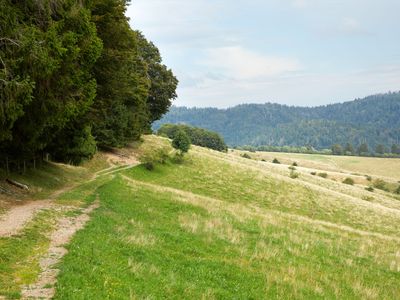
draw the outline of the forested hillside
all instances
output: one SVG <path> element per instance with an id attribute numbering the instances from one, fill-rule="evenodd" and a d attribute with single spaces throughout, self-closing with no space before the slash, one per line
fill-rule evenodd
<path id="1" fill-rule="evenodd" d="M 138 31 L 131 29 L 125 13 L 129 0 L 94 0 L 82 1 L 64 0 L 22 1 L 0 0 L 0 168 L 19 168 L 20 164 L 33 165 L 45 155 L 60 161 L 78 163 L 93 156 L 98 146 L 124 146 L 129 141 L 138 139 L 143 132 L 148 131 L 153 121 L 159 119 L 168 109 L 176 95 L 177 80 L 171 71 L 163 64 L 158 49 Z"/>
<path id="2" fill-rule="evenodd" d="M 164 123 L 183 123 L 205 128 L 219 132 L 230 146 L 250 145 L 299 146 L 309 145 L 318 149 L 329 148 L 334 144 L 345 145 L 350 142 L 355 148 L 364 143 L 373 151 L 380 144 L 384 145 L 388 152 L 393 144 L 399 144 L 400 136 L 400 92 L 375 95 L 349 102 L 309 108 L 305 107 L 296 107 L 269 103 L 263 104 L 245 104 L 226 109 L 173 107 L 166 116 L 154 125 L 156 129 Z"/>

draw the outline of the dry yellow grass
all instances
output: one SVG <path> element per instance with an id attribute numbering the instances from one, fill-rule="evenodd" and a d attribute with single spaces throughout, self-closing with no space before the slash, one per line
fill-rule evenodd
<path id="1" fill-rule="evenodd" d="M 264 152 L 257 152 L 255 153 L 250 153 L 251 157 L 259 160 L 264 159 L 270 162 L 275 158 L 284 164 L 291 164 L 295 162 L 300 166 L 312 169 L 342 173 L 357 174 L 364 175 L 368 175 L 386 178 L 396 181 L 400 180 L 400 158 L 376 158 L 368 157 L 346 156 L 321 155 L 311 154 L 286 153 Z M 244 152 L 235 150 L 234 152 L 229 152 L 233 155 L 239 155 Z"/>

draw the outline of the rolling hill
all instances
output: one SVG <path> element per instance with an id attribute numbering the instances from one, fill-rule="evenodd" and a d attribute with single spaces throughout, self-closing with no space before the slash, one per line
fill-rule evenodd
<path id="1" fill-rule="evenodd" d="M 400 136 L 400 92 L 369 96 L 365 98 L 343 103 L 314 107 L 296 107 L 270 103 L 262 104 L 245 104 L 226 109 L 173 107 L 162 119 L 154 124 L 154 129 L 158 129 L 164 123 L 182 123 L 212 130 L 221 134 L 229 146 L 240 146 L 247 145 L 258 146 L 262 145 L 283 146 L 300 146 L 309 145 L 318 149 L 329 148 L 333 144 L 343 144 L 350 143 L 356 146 L 362 143 L 367 143 L 370 149 L 375 149 L 376 145 L 381 144 L 388 148 L 393 144 L 399 144 Z"/>
<path id="2" fill-rule="evenodd" d="M 53 164 L 40 171 L 43 178 L 63 176 L 72 181 L 73 174 L 81 176 L 78 182 L 67 182 L 67 188 L 56 184 L 47 187 L 45 194 L 32 187 L 42 187 L 46 180 L 30 181 L 32 193 L 27 199 L 47 197 L 49 191 L 55 196 L 47 200 L 48 205 L 34 215 L 18 232 L 0 236 L 0 295 L 10 299 L 24 298 L 85 299 L 308 299 L 395 299 L 400 292 L 400 235 L 398 229 L 400 218 L 400 197 L 392 191 L 398 186 L 400 159 L 386 159 L 390 167 L 379 158 L 362 158 L 287 154 L 279 154 L 280 164 L 273 164 L 268 153 L 250 153 L 251 159 L 240 157 L 241 151 L 220 152 L 193 146 L 183 161 L 175 162 L 170 140 L 154 136 L 144 136 L 143 142 L 117 153 L 98 153 L 92 162 L 80 167 L 68 166 L 68 174 L 64 174 L 66 166 Z M 138 164 L 136 159 L 162 150 L 170 157 L 151 171 Z M 0 217 L 0 227 L 3 217 L 13 212 L 13 207 L 23 207 L 37 202 L 27 200 L 4 208 Z M 382 180 L 390 186 L 391 190 L 365 188 Z M 73 239 L 60 244 L 60 233 Z M 77 222 L 81 225 L 72 238 L 71 230 Z M 352 178 L 354 185 L 342 183 Z M 28 183 L 25 178 L 19 177 L 20 182 Z M 293 169 L 293 161 L 299 165 Z"/>

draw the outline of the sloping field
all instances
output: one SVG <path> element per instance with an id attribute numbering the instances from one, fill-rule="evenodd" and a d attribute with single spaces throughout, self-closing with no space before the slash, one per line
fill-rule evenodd
<path id="1" fill-rule="evenodd" d="M 351 173 L 357 173 L 363 175 L 385 177 L 396 181 L 400 180 L 400 159 L 396 158 L 377 158 L 369 157 L 347 156 L 322 155 L 314 154 L 282 153 L 270 152 L 258 152 L 254 153 L 250 153 L 251 156 L 260 160 L 264 159 L 271 162 L 275 157 L 284 163 L 289 164 L 296 162 L 300 165 L 305 167 L 328 171 L 344 172 Z M 244 153 L 241 151 L 236 151 L 236 154 Z"/>
<path id="2" fill-rule="evenodd" d="M 97 198 L 100 204 L 85 229 L 79 232 L 68 247 L 69 252 L 62 261 L 56 287 L 55 299 L 159 299 L 163 298 L 186 299 L 262 299 L 283 298 L 394 299 L 400 295 L 400 201 L 391 193 L 380 191 L 368 192 L 361 183 L 353 186 L 309 174 L 308 170 L 297 170 L 299 176 L 292 180 L 287 166 L 241 158 L 234 154 L 225 154 L 194 147 L 183 163 L 166 162 L 149 171 L 142 166 L 118 170 L 97 186 L 88 185 L 66 194 L 63 199 L 76 199 L 82 194 L 92 199 Z M 149 136 L 137 152 L 142 153 L 169 146 L 168 140 Z"/>

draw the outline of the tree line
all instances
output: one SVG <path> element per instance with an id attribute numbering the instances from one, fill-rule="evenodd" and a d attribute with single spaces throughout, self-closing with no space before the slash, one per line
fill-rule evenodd
<path id="1" fill-rule="evenodd" d="M 333 155 L 349 155 L 370 156 L 393 157 L 400 156 L 400 146 L 393 143 L 391 147 L 387 147 L 382 144 L 377 144 L 375 149 L 370 149 L 366 143 L 361 143 L 356 149 L 351 143 L 347 143 L 343 146 L 339 144 L 335 144 L 331 146 L 331 151 Z"/>
<path id="2" fill-rule="evenodd" d="M 0 154 L 2 163 L 14 168 L 23 161 L 31 163 L 47 154 L 57 160 L 76 164 L 93 156 L 98 146 L 120 147 L 139 138 L 142 133 L 150 131 L 152 123 L 166 113 L 176 95 L 177 80 L 171 70 L 166 67 L 156 46 L 145 38 L 141 32 L 131 29 L 125 13 L 130 0 L 28 0 L 24 1 L 0 0 Z"/>
<path id="3" fill-rule="evenodd" d="M 223 139 L 218 133 L 208 130 L 201 128 L 193 127 L 181 124 L 163 124 L 158 130 L 157 135 L 165 136 L 171 139 L 174 139 L 178 136 L 182 135 L 182 132 L 186 134 L 189 138 L 191 143 L 195 145 L 212 149 L 218 151 L 222 152 L 226 152 L 228 148 Z"/>
<path id="4" fill-rule="evenodd" d="M 182 123 L 204 128 L 220 133 L 230 147 L 249 145 L 257 147 L 266 145 L 280 147 L 288 146 L 297 148 L 305 146 L 319 150 L 330 149 L 332 145 L 337 144 L 344 146 L 349 142 L 356 147 L 362 144 L 367 144 L 370 152 L 376 150 L 377 145 L 383 145 L 388 152 L 393 144 L 400 145 L 400 92 L 395 92 L 370 96 L 365 98 L 347 102 L 316 107 L 297 107 L 270 103 L 260 104 L 245 104 L 226 109 L 173 107 L 162 119 L 154 124 L 155 129 L 166 123 Z"/>
<path id="5" fill-rule="evenodd" d="M 308 146 L 297 147 L 291 146 L 250 146 L 252 145 L 238 146 L 234 147 L 235 149 L 253 152 L 257 151 L 268 152 L 298 153 L 307 154 L 337 155 L 356 156 L 386 157 L 396 158 L 400 156 L 400 145 L 393 144 L 390 148 L 388 148 L 380 144 L 376 146 L 375 150 L 370 149 L 366 143 L 361 144 L 355 148 L 351 143 L 348 143 L 343 146 L 339 144 L 335 144 L 330 147 L 332 148 L 320 149 L 316 149 L 308 145 Z"/>

